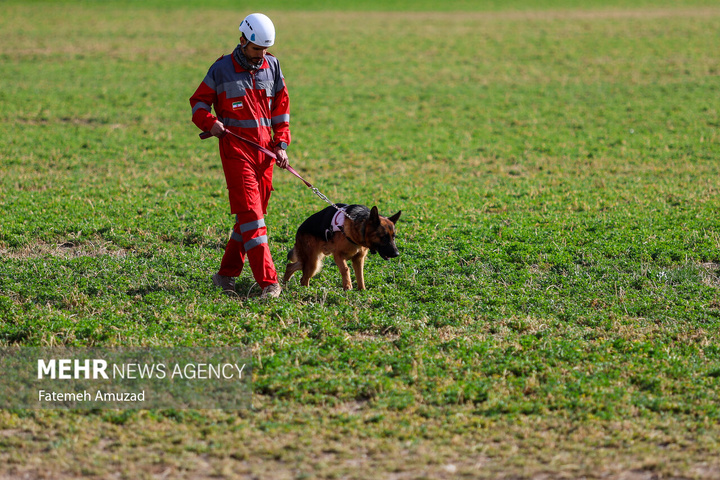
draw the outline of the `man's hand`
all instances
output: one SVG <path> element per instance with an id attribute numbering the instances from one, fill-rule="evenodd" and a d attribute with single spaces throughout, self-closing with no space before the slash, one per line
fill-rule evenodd
<path id="1" fill-rule="evenodd" d="M 223 137 L 226 133 L 225 127 L 224 126 L 222 122 L 218 121 L 216 121 L 214 125 L 212 127 L 210 131 L 210 133 L 214 136 L 219 138 Z"/>
<path id="2" fill-rule="evenodd" d="M 289 159 L 286 151 L 279 146 L 277 146 L 274 150 L 277 157 L 276 163 L 280 168 L 285 169 L 289 166 Z"/>

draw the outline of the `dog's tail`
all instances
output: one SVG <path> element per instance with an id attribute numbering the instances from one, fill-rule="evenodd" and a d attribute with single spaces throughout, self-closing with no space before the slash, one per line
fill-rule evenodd
<path id="1" fill-rule="evenodd" d="M 287 261 L 289 262 L 293 262 L 293 263 L 298 261 L 295 251 L 295 250 L 294 246 L 292 249 L 290 249 L 287 255 Z"/>

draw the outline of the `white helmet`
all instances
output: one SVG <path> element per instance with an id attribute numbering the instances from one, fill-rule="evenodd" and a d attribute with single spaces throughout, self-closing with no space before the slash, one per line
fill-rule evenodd
<path id="1" fill-rule="evenodd" d="M 240 24 L 239 29 L 250 42 L 262 47 L 269 47 L 273 45 L 275 40 L 275 30 L 273 22 L 265 15 L 260 13 L 254 13 L 247 16 Z"/>

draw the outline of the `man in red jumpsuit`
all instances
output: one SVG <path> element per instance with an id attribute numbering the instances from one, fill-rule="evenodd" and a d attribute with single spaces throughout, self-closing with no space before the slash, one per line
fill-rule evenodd
<path id="1" fill-rule="evenodd" d="M 247 255 L 254 278 L 262 289 L 261 298 L 278 297 L 281 291 L 268 243 L 264 217 L 272 189 L 272 176 L 275 160 L 259 151 L 256 147 L 228 133 L 228 131 L 276 152 L 278 166 L 285 169 L 289 163 L 286 149 L 291 140 L 289 125 L 289 97 L 278 60 L 266 50 L 275 43 L 275 27 L 266 15 L 255 13 L 245 18 L 239 28 L 241 33 L 240 42 L 231 55 L 222 56 L 210 68 L 205 78 L 190 99 L 192 110 L 192 121 L 202 130 L 219 138 L 219 149 L 229 194 L 231 213 L 236 214 L 236 222 L 226 247 L 219 271 L 212 278 L 214 284 L 227 293 L 235 293 L 235 277 L 240 275 Z"/>

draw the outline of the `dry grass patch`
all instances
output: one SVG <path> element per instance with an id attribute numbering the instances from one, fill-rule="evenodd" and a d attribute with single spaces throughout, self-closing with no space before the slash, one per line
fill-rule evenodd
<path id="1" fill-rule="evenodd" d="M 27 245 L 17 249 L 4 249 L 0 248 L 0 257 L 15 259 L 26 259 L 48 257 L 70 258 L 87 257 L 95 257 L 106 256 L 116 258 L 121 258 L 126 256 L 131 252 L 125 249 L 119 248 L 110 242 L 99 240 L 94 241 L 84 241 L 80 242 L 72 241 L 67 241 L 59 244 L 37 243 Z"/>

